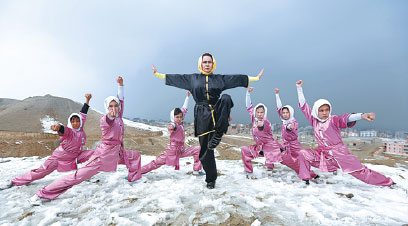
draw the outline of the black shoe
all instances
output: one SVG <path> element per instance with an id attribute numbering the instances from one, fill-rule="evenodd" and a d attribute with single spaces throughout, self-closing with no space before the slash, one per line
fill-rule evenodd
<path id="1" fill-rule="evenodd" d="M 321 176 L 317 175 L 312 179 L 316 179 L 321 178 L 319 177 Z"/>
<path id="2" fill-rule="evenodd" d="M 215 187 L 215 181 L 213 182 L 208 182 L 206 186 L 207 186 L 208 189 L 214 189 Z"/>
<path id="3" fill-rule="evenodd" d="M 304 180 L 306 185 L 310 185 L 310 184 L 309 180 Z"/>

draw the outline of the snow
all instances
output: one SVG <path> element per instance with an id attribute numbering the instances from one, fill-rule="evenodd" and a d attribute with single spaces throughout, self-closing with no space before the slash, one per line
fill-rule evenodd
<path id="1" fill-rule="evenodd" d="M 48 115 L 44 116 L 46 117 L 40 119 L 40 121 L 42 125 L 43 129 L 41 130 L 45 133 L 57 134 L 57 132 L 50 129 L 51 125 L 54 125 L 60 123 L 53 118 Z"/>
<path id="2" fill-rule="evenodd" d="M 237 160 L 217 160 L 217 167 L 220 174 L 215 189 L 211 190 L 205 188 L 204 177 L 191 175 L 193 158 L 182 158 L 180 162 L 180 170 L 176 171 L 174 167 L 164 166 L 145 175 L 137 182 L 128 183 L 124 178 L 127 174 L 126 166 L 119 165 L 117 172 L 108 173 L 103 172 L 69 190 L 54 200 L 45 202 L 41 206 L 31 207 L 27 201 L 39 189 L 56 179 L 72 172 L 62 173 L 55 172 L 42 179 L 25 186 L 16 186 L 0 191 L 0 225 L 132 225 L 172 224 L 177 225 L 219 224 L 225 222 L 232 224 L 243 223 L 255 225 L 401 225 L 408 223 L 408 180 L 408 167 L 401 165 L 394 167 L 366 164 L 372 169 L 391 177 L 398 184 L 394 189 L 366 184 L 347 174 L 318 173 L 325 183 L 312 183 L 307 188 L 294 172 L 278 163 L 272 174 L 268 174 L 262 163 L 264 159 L 258 158 L 254 163 L 254 174 L 258 179 L 249 180 L 245 178 L 242 162 Z M 33 157 L 15 158 L 0 158 L 0 184 L 7 184 L 9 180 L 41 165 L 46 158 Z M 156 157 L 142 155 L 142 164 L 146 164 Z M 353 198 L 346 198 L 347 194 L 353 194 Z"/>
<path id="3" fill-rule="evenodd" d="M 225 135 L 225 137 L 238 138 L 242 139 L 242 138 L 246 139 L 253 140 L 253 137 L 248 135 L 247 136 L 239 135 Z"/>
<path id="4" fill-rule="evenodd" d="M 169 136 L 169 132 L 168 132 L 167 128 L 160 127 L 148 125 L 143 123 L 136 122 L 123 118 L 123 121 L 125 125 L 139 129 L 146 130 L 154 131 L 154 132 L 158 131 L 162 131 L 163 132 L 163 136 Z M 104 113 L 98 110 L 92 108 L 92 110 L 94 110 L 100 114 L 102 115 L 106 113 Z"/>
<path id="5" fill-rule="evenodd" d="M 135 122 L 132 121 L 127 119 L 123 119 L 125 125 L 136 128 L 144 130 L 148 130 L 156 132 L 157 131 L 162 131 L 164 136 L 168 136 L 169 135 L 168 130 L 169 129 L 155 126 L 148 125 L 143 123 Z"/>

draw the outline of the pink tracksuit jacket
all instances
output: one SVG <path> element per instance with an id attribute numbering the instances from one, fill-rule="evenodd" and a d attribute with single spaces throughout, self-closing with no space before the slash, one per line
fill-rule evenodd
<path id="1" fill-rule="evenodd" d="M 107 114 L 103 115 L 100 121 L 100 125 L 102 132 L 101 144 L 96 148 L 93 154 L 83 167 L 79 169 L 73 174 L 67 175 L 55 181 L 54 182 L 38 191 L 37 194 L 40 198 L 50 199 L 54 199 L 65 192 L 72 187 L 88 179 L 102 171 L 107 172 L 117 171 L 116 170 L 118 164 L 125 164 L 129 170 L 128 177 L 128 181 L 134 181 L 141 178 L 140 162 L 141 163 L 140 153 L 137 151 L 124 150 L 123 144 L 124 130 L 124 124 L 122 119 L 124 106 L 124 100 L 119 99 L 120 105 L 119 115 L 109 124 L 107 121 Z"/>
<path id="2" fill-rule="evenodd" d="M 281 135 L 282 133 L 282 143 L 285 150 L 282 154 L 282 161 L 281 163 L 291 168 L 298 174 L 299 178 L 303 179 L 306 177 L 315 177 L 316 175 L 310 168 L 308 173 L 303 172 L 304 168 L 299 169 L 299 153 L 303 148 L 301 144 L 298 140 L 298 124 L 296 120 L 293 116 L 294 113 L 293 108 L 287 106 L 290 110 L 291 118 L 285 123 L 282 124 Z M 282 113 L 282 108 L 278 108 L 277 111 L 280 117 Z M 286 128 L 291 125 L 295 126 L 294 127 L 293 131 Z M 304 158 L 300 159 L 305 162 Z M 283 119 L 281 118 L 283 122 Z"/>
<path id="3" fill-rule="evenodd" d="M 251 160 L 257 157 L 263 156 L 259 152 L 262 151 L 266 159 L 265 165 L 269 168 L 274 168 L 274 162 L 282 162 L 281 152 L 280 150 L 281 146 L 273 137 L 271 123 L 265 116 L 264 120 L 264 124 L 263 128 L 258 128 L 256 124 L 256 119 L 254 113 L 255 107 L 251 104 L 247 110 L 250 116 L 253 125 L 251 131 L 256 145 L 245 146 L 241 148 L 242 159 L 244 164 L 245 172 L 253 172 Z M 266 106 L 264 106 L 266 113 Z"/>
<path id="4" fill-rule="evenodd" d="M 306 118 L 313 127 L 315 137 L 318 143 L 318 149 L 312 150 L 301 150 L 300 157 L 305 159 L 307 161 L 300 161 L 305 163 L 305 165 L 300 165 L 301 168 L 305 167 L 304 172 L 308 173 L 311 165 L 318 168 L 323 172 L 331 172 L 336 170 L 339 168 L 344 172 L 349 174 L 366 183 L 376 185 L 389 186 L 393 184 L 392 179 L 372 170 L 361 164 L 357 157 L 350 153 L 346 145 L 342 142 L 341 129 L 350 128 L 354 126 L 357 122 L 348 122 L 348 119 L 351 114 L 344 114 L 339 116 L 335 115 L 331 115 L 325 122 L 320 122 L 319 120 L 312 116 L 312 110 L 306 102 L 304 105 L 300 107 Z M 304 179 L 310 179 L 311 177 Z"/>
<path id="5" fill-rule="evenodd" d="M 86 114 L 81 112 L 78 114 L 74 114 L 80 117 L 81 123 L 80 127 L 77 131 L 73 129 L 68 127 L 64 127 L 64 134 L 60 138 L 61 144 L 57 147 L 49 158 L 37 169 L 32 170 L 20 176 L 13 179 L 12 183 L 19 186 L 27 184 L 32 182 L 32 181 L 40 179 L 51 173 L 55 170 L 59 172 L 65 172 L 77 169 L 77 163 L 81 163 L 87 161 L 93 153 L 93 150 L 88 150 L 82 151 L 83 147 L 86 141 L 86 137 L 85 133 L 83 129 L 86 119 Z M 70 121 L 70 118 L 67 120 Z"/>
<path id="6" fill-rule="evenodd" d="M 179 124 L 174 123 L 176 130 L 169 130 L 170 134 L 170 142 L 163 153 L 162 153 L 154 160 L 147 164 L 142 167 L 142 174 L 144 174 L 158 168 L 164 164 L 168 166 L 174 166 L 175 170 L 179 170 L 179 159 L 184 157 L 193 156 L 194 160 L 193 170 L 198 171 L 202 169 L 202 165 L 199 159 L 200 146 L 188 147 L 187 148 L 184 146 L 185 138 L 185 132 L 183 123 L 182 122 Z M 183 113 L 184 118 L 188 111 L 184 108 L 180 108 Z"/>

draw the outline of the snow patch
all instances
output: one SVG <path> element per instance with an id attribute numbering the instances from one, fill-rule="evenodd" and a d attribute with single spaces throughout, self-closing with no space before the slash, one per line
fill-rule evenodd
<path id="1" fill-rule="evenodd" d="M 148 130 L 156 132 L 157 131 L 161 131 L 163 132 L 163 136 L 169 136 L 169 132 L 168 132 L 167 128 L 165 128 L 154 126 L 148 125 L 143 123 L 135 122 L 132 121 L 127 119 L 123 119 L 125 125 L 136 128 L 144 130 Z"/>
<path id="2" fill-rule="evenodd" d="M 40 119 L 40 121 L 42 125 L 43 129 L 41 130 L 45 133 L 57 134 L 57 132 L 50 129 L 51 125 L 54 125 L 60 123 L 53 118 L 48 115 L 47 114 L 44 118 Z"/>
<path id="3" fill-rule="evenodd" d="M 280 164 L 275 164 L 275 169 L 271 175 L 265 173 L 266 168 L 261 164 L 254 163 L 254 173 L 258 179 L 250 180 L 246 178 L 241 160 L 216 160 L 218 171 L 222 174 L 217 178 L 216 188 L 211 190 L 205 188 L 205 177 L 191 175 L 193 168 L 193 157 L 180 159 L 180 170 L 174 170 L 174 167 L 164 166 L 143 175 L 143 181 L 129 183 L 124 179 L 128 172 L 124 165 L 119 165 L 117 172 L 107 173 L 102 171 L 91 179 L 73 187 L 54 200 L 37 207 L 29 207 L 27 200 L 40 189 L 61 177 L 76 171 L 61 173 L 55 172 L 26 186 L 15 186 L 5 190 L 0 190 L 0 225 L 163 225 L 195 225 L 206 224 L 215 225 L 223 223 L 239 222 L 256 225 L 402 225 L 407 223 L 408 196 L 406 192 L 408 188 L 408 171 L 405 166 L 395 167 L 366 164 L 369 168 L 391 177 L 398 185 L 393 189 L 366 184 L 347 174 L 318 173 L 325 183 L 321 184 L 312 183 L 307 187 L 302 187 L 303 183 L 292 170 Z M 49 157 L 41 158 L 36 157 L 14 158 L 0 158 L 0 183 L 9 183 L 12 178 L 39 167 Z M 147 164 L 157 157 L 142 155 L 142 165 Z"/>

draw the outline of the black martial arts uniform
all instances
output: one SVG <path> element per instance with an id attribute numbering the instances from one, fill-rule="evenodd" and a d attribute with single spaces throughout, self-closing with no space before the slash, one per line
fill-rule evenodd
<path id="1" fill-rule="evenodd" d="M 182 88 L 190 91 L 196 103 L 194 110 L 194 122 L 195 136 L 198 136 L 201 148 L 200 153 L 200 160 L 206 173 L 206 183 L 215 182 L 217 174 L 214 152 L 214 148 L 220 143 L 222 135 L 227 132 L 229 124 L 228 120 L 233 103 L 231 97 L 225 94 L 220 97 L 222 91 L 237 87 L 249 87 L 249 81 L 248 75 L 229 75 L 211 74 L 207 75 L 203 74 L 166 74 L 166 85 Z"/>

